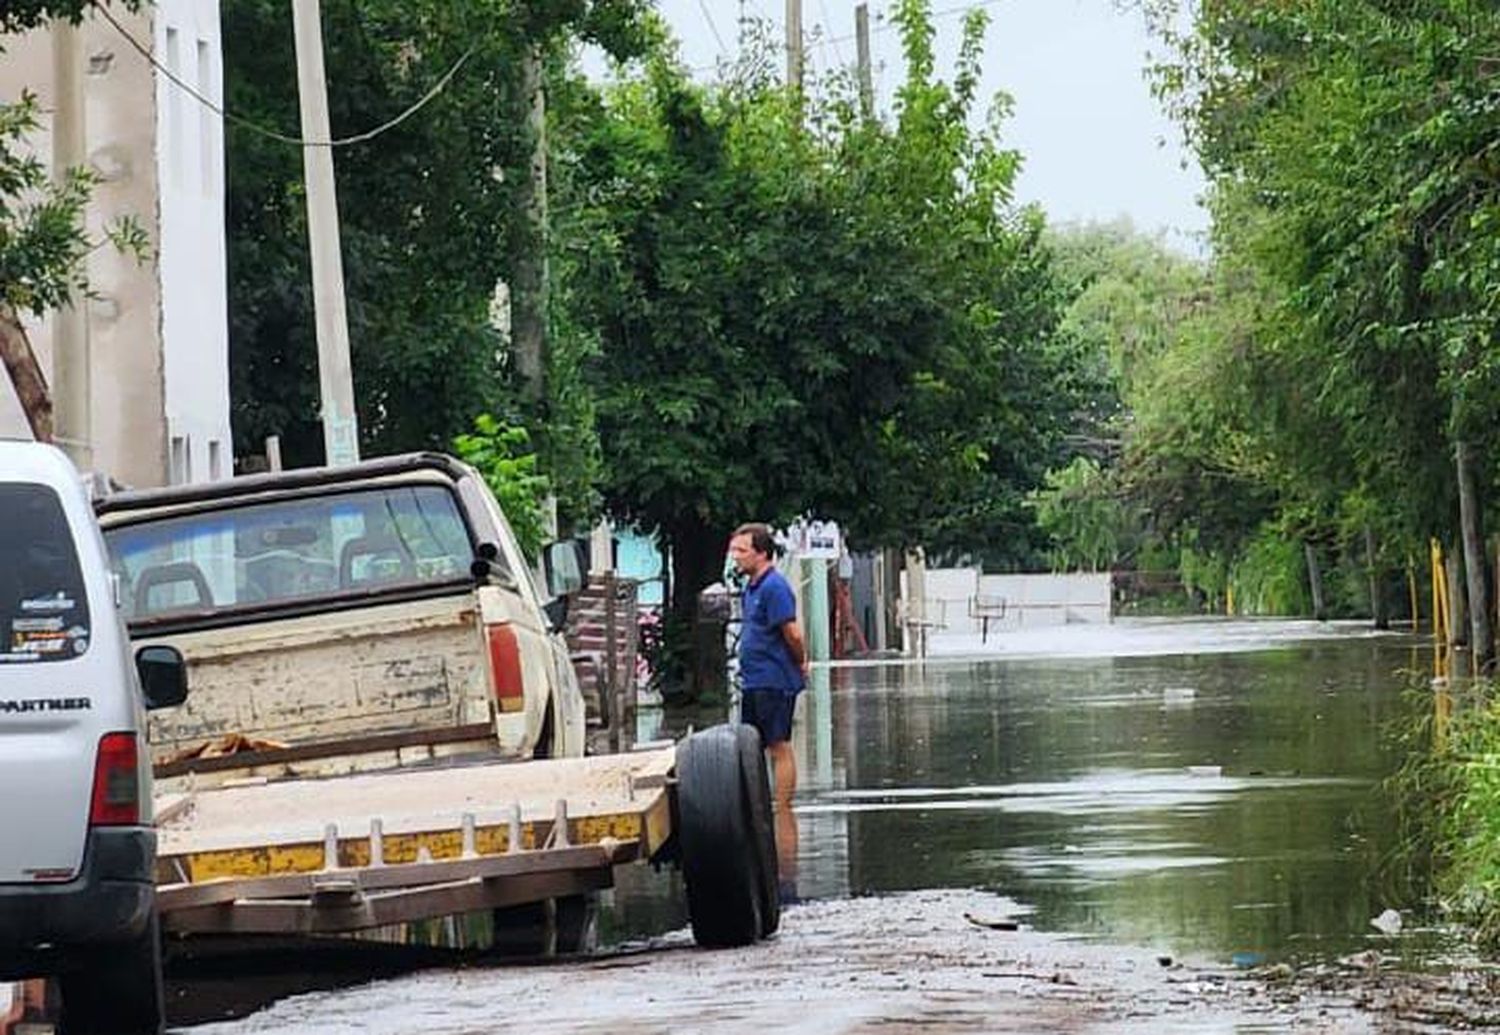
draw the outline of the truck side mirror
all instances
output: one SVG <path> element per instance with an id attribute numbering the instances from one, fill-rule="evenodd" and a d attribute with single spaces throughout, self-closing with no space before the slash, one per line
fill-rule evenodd
<path id="1" fill-rule="evenodd" d="M 136 654 L 136 663 L 139 680 L 147 708 L 156 709 L 180 705 L 186 698 L 188 689 L 186 665 L 180 652 L 174 647 L 162 645 L 140 647 Z"/>
<path id="2" fill-rule="evenodd" d="M 574 540 L 561 540 L 550 544 L 543 550 L 543 562 L 548 592 L 552 597 L 559 597 L 576 592 L 585 586 L 584 566 L 578 546 Z"/>
<path id="3" fill-rule="evenodd" d="M 566 626 L 570 605 L 569 597 L 565 595 L 560 595 L 547 602 L 542 608 L 546 616 L 550 627 L 553 632 L 563 632 Z"/>

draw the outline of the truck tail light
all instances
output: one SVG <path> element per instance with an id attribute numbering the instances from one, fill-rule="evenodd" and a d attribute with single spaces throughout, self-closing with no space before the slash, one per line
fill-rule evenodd
<path id="1" fill-rule="evenodd" d="M 509 623 L 486 626 L 486 633 L 490 665 L 491 687 L 500 712 L 518 712 L 524 709 L 524 681 L 519 640 L 513 627 Z"/>
<path id="2" fill-rule="evenodd" d="M 101 739 L 97 755 L 90 816 L 90 826 L 139 825 L 141 816 L 137 737 L 135 733 L 116 732 L 107 734 Z"/>

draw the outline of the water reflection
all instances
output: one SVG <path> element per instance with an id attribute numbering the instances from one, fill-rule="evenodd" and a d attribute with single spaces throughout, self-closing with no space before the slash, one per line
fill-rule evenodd
<path id="1" fill-rule="evenodd" d="M 795 885 L 800 899 L 820 899 L 940 887 L 988 887 L 1034 906 L 1036 926 L 1201 953 L 1221 959 L 1335 956 L 1369 946 L 1370 919 L 1397 902 L 1383 896 L 1378 870 L 1394 827 L 1376 788 L 1398 761 L 1383 732 L 1400 710 L 1407 645 L 1361 637 L 1244 654 L 975 662 L 817 671 L 800 707 L 793 738 L 801 774 L 796 811 Z M 632 891 L 621 886 L 615 907 L 629 910 Z M 789 845 L 792 836 L 778 824 L 778 842 Z"/>

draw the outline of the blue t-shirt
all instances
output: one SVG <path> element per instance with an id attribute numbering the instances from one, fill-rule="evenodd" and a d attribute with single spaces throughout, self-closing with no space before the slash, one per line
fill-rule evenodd
<path id="1" fill-rule="evenodd" d="M 741 682 L 746 691 L 774 690 L 795 693 L 804 686 L 801 670 L 783 636 L 783 626 L 796 618 L 795 597 L 789 584 L 777 569 L 771 568 L 746 588 L 743 597 L 743 622 L 739 649 Z"/>

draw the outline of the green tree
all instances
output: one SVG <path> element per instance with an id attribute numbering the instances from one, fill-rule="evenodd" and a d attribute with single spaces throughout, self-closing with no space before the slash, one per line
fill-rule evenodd
<path id="1" fill-rule="evenodd" d="M 1495 400 L 1496 247 L 1488 226 L 1498 193 L 1485 159 L 1499 119 L 1486 64 L 1500 36 L 1500 14 L 1457 0 L 1424 0 L 1402 5 L 1305 0 L 1274 4 L 1224 0 L 1184 13 L 1175 2 L 1150 3 L 1174 55 L 1158 72 L 1162 91 L 1177 110 L 1212 179 L 1217 261 L 1252 285 L 1241 350 L 1251 361 L 1238 389 L 1255 407 L 1248 436 L 1287 533 L 1314 539 L 1348 534 L 1349 515 L 1360 513 L 1371 534 L 1412 543 L 1435 534 L 1451 541 L 1462 529 L 1478 618 L 1486 615 L 1479 505 L 1491 475 L 1492 423 L 1482 419 Z"/>
<path id="2" fill-rule="evenodd" d="M 333 135 L 337 138 L 369 130 L 411 107 L 462 59 L 462 66 L 443 90 L 412 117 L 373 139 L 335 150 L 354 380 L 364 449 L 377 453 L 447 446 L 481 412 L 530 427 L 544 467 L 567 502 L 587 507 L 594 474 L 584 408 L 563 380 L 560 433 L 553 437 L 554 413 L 529 411 L 520 403 L 508 346 L 492 314 L 499 282 L 512 283 L 523 232 L 515 215 L 517 185 L 531 173 L 518 71 L 523 53 L 539 47 L 555 73 L 573 42 L 587 39 L 623 56 L 646 44 L 646 0 L 578 0 L 571 2 L 460 0 L 331 0 L 322 4 Z M 228 127 L 228 204 L 232 397 L 236 439 L 249 446 L 280 433 L 289 463 L 315 463 L 320 457 L 315 343 L 300 148 L 232 123 Z M 249 121 L 293 136 L 299 123 L 291 29 L 283 0 L 224 0 L 227 106 Z"/>
<path id="3" fill-rule="evenodd" d="M 548 479 L 538 472 L 538 461 L 528 433 L 524 428 L 506 424 L 489 415 L 481 415 L 475 419 L 472 431 L 456 437 L 452 446 L 456 455 L 479 471 L 499 503 L 525 555 L 533 561 L 538 559 L 547 539 L 547 525 L 544 503 L 551 489 Z"/>
<path id="4" fill-rule="evenodd" d="M 1037 214 L 1013 206 L 1010 193 L 1020 157 L 999 145 L 995 132 L 971 132 L 983 16 L 970 18 L 956 75 L 948 84 L 934 77 L 929 6 L 909 0 L 894 13 L 906 47 L 908 73 L 890 122 L 864 119 L 853 92 L 829 86 L 795 106 L 754 57 L 723 84 L 696 87 L 663 55 L 609 93 L 580 134 L 577 191 L 568 224 L 570 292 L 599 334 L 599 353 L 589 364 L 604 455 L 606 503 L 614 515 L 663 532 L 674 556 L 676 614 L 686 616 L 700 587 L 718 577 L 727 530 L 748 517 L 782 520 L 810 512 L 837 519 L 866 546 L 924 544 L 941 551 L 1017 556 L 1038 539 L 1022 500 L 1058 453 L 1058 438 L 1074 405 L 1065 355 L 1054 340 L 1058 300 Z"/>

